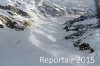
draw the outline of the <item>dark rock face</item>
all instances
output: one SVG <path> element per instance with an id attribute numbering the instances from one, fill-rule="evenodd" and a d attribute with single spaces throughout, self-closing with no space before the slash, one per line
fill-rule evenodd
<path id="1" fill-rule="evenodd" d="M 83 41 L 85 40 L 89 37 L 93 35 L 93 34 L 90 33 L 89 35 L 84 37 L 84 33 L 86 36 L 87 32 L 88 31 L 92 29 L 93 30 L 98 29 L 98 22 L 94 23 L 89 23 L 87 22 L 86 24 L 86 21 L 84 25 L 84 20 L 89 20 L 93 18 L 96 18 L 96 15 L 90 14 L 86 13 L 88 14 L 84 14 L 79 17 L 72 20 L 67 21 L 64 25 L 65 25 L 64 30 L 66 30 L 66 33 L 70 31 L 74 32 L 73 33 L 69 35 L 68 35 L 64 38 L 67 40 L 71 40 L 73 43 L 74 47 L 76 47 L 80 49 L 78 50 L 84 51 L 89 50 L 90 52 L 89 53 L 95 52 L 94 51 L 93 47 L 92 49 L 89 43 Z"/>
<path id="2" fill-rule="evenodd" d="M 7 11 L 9 14 L 13 16 L 15 14 L 11 13 L 13 12 Z"/>
<path id="3" fill-rule="evenodd" d="M 0 28 L 3 28 L 3 26 L 4 25 L 0 24 Z"/>
<path id="4" fill-rule="evenodd" d="M 81 22 L 87 19 L 91 19 L 96 17 L 96 15 L 94 14 L 90 14 L 86 13 L 84 14 L 79 17 L 72 20 L 70 20 L 65 23 L 66 27 L 71 27 L 74 23 L 79 22 Z"/>
<path id="5" fill-rule="evenodd" d="M 94 49 L 90 47 L 91 46 L 87 43 L 81 43 L 83 44 L 79 45 L 79 50 L 83 51 L 86 50 L 90 50 L 89 54 L 90 53 L 94 52 Z"/>
<path id="6" fill-rule="evenodd" d="M 10 5 L 4 6 L 0 5 L 0 9 L 7 10 L 11 11 L 20 15 L 24 17 L 29 17 L 29 15 L 25 12 L 24 11 L 17 8 Z M 11 15 L 11 12 L 7 12 L 10 13 Z"/>
<path id="7" fill-rule="evenodd" d="M 45 17 L 46 15 L 50 15 L 50 16 L 62 16 L 62 15 L 65 15 L 65 11 L 55 6 L 52 7 L 51 5 L 48 4 L 49 3 L 43 2 L 43 5 L 42 6 L 37 6 L 37 8 Z M 58 9 L 58 10 L 55 9 Z M 59 11 L 58 11 L 59 10 Z"/>
<path id="8" fill-rule="evenodd" d="M 2 23 L 4 23 L 8 28 L 14 29 L 18 31 L 23 31 L 25 27 L 24 26 L 20 26 L 18 23 L 13 21 L 9 18 L 0 14 L 0 18 L 2 21 L 2 19 L 6 21 Z M 1 27 L 2 27 L 2 26 L 1 25 Z"/>
<path id="9" fill-rule="evenodd" d="M 73 44 L 75 48 L 76 47 L 79 48 L 80 52 L 81 51 L 89 50 L 90 52 L 89 53 L 95 52 L 94 51 L 94 49 L 90 47 L 90 44 L 88 43 L 81 43 L 81 40 L 79 40 Z"/>
<path id="10" fill-rule="evenodd" d="M 79 50 L 83 51 L 84 50 L 89 50 L 90 49 L 90 45 L 87 43 L 81 43 L 83 44 L 79 45 Z"/>
<path id="11" fill-rule="evenodd" d="M 3 5 L 5 6 L 1 5 L 0 4 L 0 9 L 2 9 L 2 11 L 6 12 L 4 14 L 0 14 L 0 19 L 4 25 L 7 25 L 5 26 L 11 29 L 15 29 L 17 31 L 23 31 L 24 30 L 26 26 L 23 24 L 22 24 L 21 20 L 19 20 L 15 18 L 12 17 L 15 16 L 20 15 L 22 17 L 28 19 L 26 18 L 30 18 L 29 14 L 26 12 L 20 9 L 15 6 L 9 5 Z M 6 15 L 7 12 L 9 15 Z M 21 5 L 20 2 L 19 4 Z M 2 27 L 2 26 L 1 25 L 1 27 Z"/>

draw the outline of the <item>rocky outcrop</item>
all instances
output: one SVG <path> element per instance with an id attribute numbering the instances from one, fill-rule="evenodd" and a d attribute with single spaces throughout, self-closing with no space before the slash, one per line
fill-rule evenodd
<path id="1" fill-rule="evenodd" d="M 18 14 L 24 17 L 29 17 L 29 15 L 25 12 L 23 10 L 20 10 L 19 8 L 16 8 L 17 7 L 11 6 L 12 5 L 2 6 L 2 5 L 0 5 L 0 9 L 3 9 L 3 10 L 9 10 L 8 13 L 12 15 L 12 13 L 11 12 Z M 11 12 L 10 12 L 11 11 Z"/>
<path id="2" fill-rule="evenodd" d="M 89 50 L 89 54 L 90 53 L 94 52 L 94 50 L 91 46 L 91 44 L 84 41 L 85 40 L 87 40 L 87 38 L 92 36 L 93 34 L 92 33 L 88 34 L 87 32 L 90 30 L 93 30 L 98 29 L 98 22 L 93 23 L 95 22 L 88 22 L 90 19 L 94 19 L 95 18 L 96 20 L 96 15 L 90 14 L 86 14 L 82 15 L 79 17 L 72 20 L 67 21 L 64 25 L 65 25 L 64 30 L 66 30 L 66 33 L 70 32 L 69 31 L 73 32 L 73 33 L 66 36 L 65 39 L 67 40 L 71 40 L 73 43 L 74 47 L 80 48 L 78 49 L 82 51 Z M 86 19 L 87 21 L 87 22 L 85 21 Z M 88 36 L 83 36 L 86 35 Z"/>
<path id="3" fill-rule="evenodd" d="M 59 8 L 52 4 L 53 5 L 46 3 L 48 2 L 42 2 L 44 3 L 40 6 L 37 6 L 37 9 L 45 16 L 50 15 L 51 16 L 55 16 L 53 17 L 57 16 L 61 16 L 65 15 L 66 11 L 65 13 L 65 10 L 63 10 L 60 8 Z"/>
<path id="4" fill-rule="evenodd" d="M 20 26 L 18 23 L 13 21 L 9 18 L 0 14 L 0 19 L 3 23 L 5 25 L 9 28 L 13 29 L 21 31 L 20 30 L 22 31 L 23 30 L 24 30 L 25 27 L 24 26 Z"/>

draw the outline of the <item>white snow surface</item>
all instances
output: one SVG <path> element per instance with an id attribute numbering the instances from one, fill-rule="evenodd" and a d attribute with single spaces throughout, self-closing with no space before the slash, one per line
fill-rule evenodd
<path id="1" fill-rule="evenodd" d="M 58 17 L 47 17 L 45 18 L 41 16 L 40 18 L 38 17 L 37 16 L 37 12 L 36 14 L 30 11 L 29 11 L 28 7 L 29 8 L 36 10 L 37 9 L 33 6 L 32 8 L 32 5 L 28 5 L 26 6 L 27 3 L 22 0 L 18 0 L 18 1 L 23 2 L 24 5 L 25 5 L 24 8 L 22 8 L 23 6 L 19 7 L 21 9 L 26 11 L 31 15 L 31 19 L 35 20 L 38 25 L 34 26 L 33 26 L 30 28 L 25 29 L 25 31 L 17 31 L 10 29 L 6 27 L 2 29 L 1 27 L 0 30 L 0 66 L 100 66 L 100 62 L 99 64 L 100 58 L 100 49 L 99 45 L 100 41 L 99 36 L 100 38 L 99 32 L 100 34 L 100 30 L 92 30 L 86 33 L 91 33 L 95 34 L 88 39 L 83 41 L 87 42 L 90 42 L 92 47 L 95 48 L 95 52 L 92 53 L 84 52 L 79 51 L 76 47 L 75 49 L 71 41 L 67 41 L 63 38 L 67 35 L 66 34 L 65 30 L 63 30 L 64 26 L 63 24 L 68 20 L 72 19 L 77 17 L 77 15 L 70 15 Z M 91 57 L 95 57 L 95 63 L 90 64 L 88 63 L 79 64 L 75 63 L 61 64 L 63 63 L 53 64 L 41 64 L 40 62 L 40 58 L 41 56 L 50 58 L 53 57 L 51 58 L 71 57 L 72 55 L 76 56 Z M 13 6 L 13 2 L 17 0 L 14 0 L 0 0 L 0 5 L 3 5 L 12 4 Z M 83 22 L 85 23 L 89 21 L 90 20 L 87 20 Z M 96 19 L 91 19 L 94 21 L 96 21 Z M 21 18 L 17 17 L 18 18 L 21 20 Z M 64 0 L 64 1 L 68 1 L 68 0 Z M 27 0 L 26 0 L 26 1 L 30 2 Z M 72 0 L 70 0 L 70 1 L 74 1 Z M 4 14 L 1 12 L 0 12 L 0 13 Z"/>

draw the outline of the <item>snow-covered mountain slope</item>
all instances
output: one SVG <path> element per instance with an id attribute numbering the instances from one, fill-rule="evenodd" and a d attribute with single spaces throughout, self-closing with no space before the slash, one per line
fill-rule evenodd
<path id="1" fill-rule="evenodd" d="M 88 0 L 85 0 L 80 3 L 81 0 L 38 0 L 0 0 L 0 43 L 0 66 L 43 66 L 99 66 L 100 64 L 99 62 L 100 58 L 100 51 L 99 42 L 100 44 L 99 35 L 100 31 L 98 28 L 94 28 L 94 26 L 96 26 L 98 22 L 94 12 L 95 11 L 94 6 L 94 2 L 91 0 L 91 2 L 88 2 Z M 51 64 L 45 63 L 47 64 L 40 63 L 40 59 L 41 55 L 42 57 L 53 58 L 62 58 L 60 57 L 70 58 L 71 56 L 78 57 L 76 56 L 87 57 L 93 57 L 92 60 L 94 59 L 96 61 L 93 63 L 76 63 L 76 61 L 75 61 L 72 63 L 57 63 Z M 74 28 L 78 25 L 82 25 L 84 27 L 81 29 L 80 27 L 79 30 L 85 30 L 87 31 L 81 36 L 78 37 L 78 38 L 74 36 L 75 39 L 70 39 L 68 40 L 64 39 L 75 32 L 71 31 L 67 32 L 64 29 L 63 30 L 68 22 L 69 26 L 68 25 L 66 26 L 70 29 L 69 30 Z M 94 52 L 90 53 L 89 52 L 91 51 L 80 51 L 79 48 L 74 47 L 73 43 L 76 41 L 80 40 L 81 38 L 81 43 L 89 43 L 90 47 L 93 48 Z M 72 12 L 77 12 L 75 11 L 82 12 L 79 14 L 73 14 Z M 67 10 L 71 12 L 72 14 L 68 14 Z M 85 6 L 84 7 L 79 4 L 85 4 Z M 91 13 L 92 15 L 94 17 L 91 17 Z M 88 24 L 93 24 L 89 26 Z M 74 21 L 72 20 L 75 19 Z M 72 22 L 74 23 L 69 23 Z M 78 22 L 77 20 L 78 18 Z"/>
<path id="2" fill-rule="evenodd" d="M 39 11 L 35 3 L 36 2 L 29 0 L 31 1 L 24 0 L 26 1 L 16 0 L 11 0 L 3 1 L 1 0 L 0 3 L 1 3 L 0 6 L 0 19 L 3 23 L 4 24 L 9 28 L 17 30 L 15 29 L 20 30 L 22 30 L 19 28 L 23 28 L 21 29 L 23 30 L 28 27 L 34 26 L 36 26 L 32 24 L 36 24 L 36 22 L 38 19 L 39 18 L 42 16 L 41 12 Z"/>

